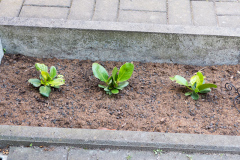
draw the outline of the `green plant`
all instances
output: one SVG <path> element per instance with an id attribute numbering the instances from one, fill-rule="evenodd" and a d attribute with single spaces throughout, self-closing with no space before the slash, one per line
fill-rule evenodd
<path id="1" fill-rule="evenodd" d="M 211 91 L 210 87 L 211 88 L 217 88 L 217 85 L 208 83 L 206 85 L 204 80 L 205 76 L 200 72 L 197 72 L 196 75 L 192 76 L 190 82 L 189 82 L 184 78 L 182 76 L 176 75 L 174 77 L 170 77 L 170 78 L 172 81 L 176 81 L 176 83 L 180 84 L 185 86 L 191 90 L 193 91 L 191 92 L 186 92 L 185 95 L 188 96 L 192 95 L 191 96 L 194 100 L 198 100 L 199 96 L 197 93 L 207 93 Z"/>
<path id="2" fill-rule="evenodd" d="M 193 157 L 189 155 L 185 155 L 187 156 L 189 160 L 193 160 Z"/>
<path id="3" fill-rule="evenodd" d="M 156 149 L 158 150 L 153 150 L 153 151 L 155 155 L 160 154 L 161 155 L 163 151 L 160 149 Z"/>
<path id="4" fill-rule="evenodd" d="M 128 160 L 131 160 L 132 157 L 129 155 L 125 158 Z"/>
<path id="5" fill-rule="evenodd" d="M 28 146 L 31 147 L 32 147 L 32 143 Z"/>
<path id="6" fill-rule="evenodd" d="M 4 55 L 6 53 L 6 49 L 4 47 L 3 49 Z"/>
<path id="7" fill-rule="evenodd" d="M 46 97 L 49 97 L 49 95 L 51 91 L 51 87 L 58 88 L 62 85 L 65 84 L 65 80 L 64 80 L 62 75 L 57 75 L 57 71 L 55 67 L 53 66 L 51 66 L 50 71 L 50 73 L 48 73 L 48 67 L 45 65 L 44 64 L 36 63 L 35 66 L 38 71 L 40 71 L 40 79 L 29 79 L 28 82 L 32 84 L 35 87 L 41 87 L 39 88 L 40 94 L 41 94 Z M 40 86 L 43 85 L 45 86 Z"/>
<path id="8" fill-rule="evenodd" d="M 134 65 L 131 63 L 126 63 L 120 67 L 120 70 L 117 69 L 117 67 L 114 67 L 112 73 L 112 74 L 109 78 L 108 73 L 105 68 L 97 63 L 93 63 L 92 66 L 93 73 L 95 77 L 104 82 L 108 85 L 106 86 L 100 84 L 98 85 L 100 88 L 104 88 L 107 94 L 111 95 L 112 94 L 118 94 L 119 92 L 119 90 L 121 90 L 129 84 L 130 83 L 126 81 L 131 77 L 134 69 Z"/>

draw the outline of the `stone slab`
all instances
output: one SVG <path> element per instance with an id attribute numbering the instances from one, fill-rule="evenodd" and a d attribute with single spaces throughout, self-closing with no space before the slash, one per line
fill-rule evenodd
<path id="1" fill-rule="evenodd" d="M 120 22 L 124 22 L 141 23 L 153 23 L 166 24 L 167 22 L 167 17 L 166 13 L 160 12 L 156 12 L 138 11 L 126 11 L 122 10 L 119 12 L 119 16 L 118 21 Z"/>
<path id="2" fill-rule="evenodd" d="M 118 10 L 119 1 L 117 0 L 97 0 L 96 3 L 95 10 L 93 18 L 94 21 L 115 21 L 117 20 Z"/>
<path id="3" fill-rule="evenodd" d="M 50 145 L 71 146 L 91 148 L 131 149 L 138 150 L 146 150 L 161 149 L 167 151 L 185 151 L 198 152 L 231 153 L 240 154 L 240 137 L 238 136 L 207 135 L 172 133 L 141 132 L 133 131 L 112 131 L 106 130 L 84 129 L 57 128 L 43 127 L 15 126 L 1 125 L 0 128 L 0 147 L 8 145 L 22 145 L 29 146 L 29 144 L 46 146 Z"/>
<path id="4" fill-rule="evenodd" d="M 206 65 L 239 64 L 239 58 L 240 28 L 207 27 L 203 26 L 182 26 L 140 23 L 116 22 L 77 21 L 68 20 L 13 18 L 0 18 L 0 34 L 2 38 L 2 43 L 9 53 L 38 57 L 52 57 L 72 59 L 84 59 L 108 61 L 135 61 L 148 62 L 189 64 L 205 66 Z"/>
<path id="5" fill-rule="evenodd" d="M 67 159 L 67 155 L 68 149 L 63 147 L 60 147 L 54 148 L 50 151 L 45 151 L 44 148 L 33 148 L 27 147 L 29 148 L 23 147 L 10 147 L 10 152 L 8 157 L 7 160 L 65 160 Z"/>
<path id="6" fill-rule="evenodd" d="M 193 21 L 194 25 L 201 26 L 216 26 L 217 24 L 216 16 L 215 11 L 214 4 L 213 2 L 199 1 L 193 1 L 192 4 L 193 17 Z"/>
<path id="7" fill-rule="evenodd" d="M 84 20 L 88 21 L 91 20 L 93 15 L 94 9 L 95 0 L 73 0 L 72 5 L 71 9 L 70 7 L 70 12 L 68 18 L 68 19 L 79 20 Z"/>
<path id="8" fill-rule="evenodd" d="M 22 10 L 20 14 L 20 17 L 37 18 L 42 18 L 59 19 L 66 19 L 68 14 L 69 10 L 68 8 L 49 7 L 45 7 L 29 6 L 24 6 L 23 5 Z"/>
<path id="9" fill-rule="evenodd" d="M 148 1 L 144 0 L 121 0 L 120 3 L 120 9 L 125 10 L 129 10 L 142 11 L 140 10 L 145 11 L 166 11 L 166 0 L 146 0 Z"/>
<path id="10" fill-rule="evenodd" d="M 218 16 L 219 26 L 224 27 L 235 27 L 240 28 L 240 16 Z"/>
<path id="11" fill-rule="evenodd" d="M 95 150 L 89 149 L 71 149 L 69 152 L 68 160 L 192 160 L 236 160 L 240 159 L 240 155 L 234 154 L 222 154 L 224 153 L 214 154 L 194 153 L 174 152 L 165 152 L 163 149 L 162 152 L 158 152 L 156 155 L 153 151 L 153 150 L 149 151 L 129 150 L 118 150 L 106 149 L 102 150 L 96 149 Z"/>
<path id="12" fill-rule="evenodd" d="M 49 6 L 64 7 L 70 7 L 71 1 L 72 0 L 25 0 L 24 5 L 32 5 L 45 6 Z"/>
<path id="13" fill-rule="evenodd" d="M 215 3 L 216 7 L 216 11 L 217 15 L 239 15 L 240 17 L 240 3 L 234 2 L 217 2 Z"/>
<path id="14" fill-rule="evenodd" d="M 168 0 L 168 18 L 169 24 L 174 25 L 191 25 L 192 23 L 191 18 L 190 5 L 190 1 L 188 0 Z"/>
<path id="15" fill-rule="evenodd" d="M 1 61 L 4 55 L 4 53 L 2 45 L 1 38 L 0 39 L 0 63 L 1 65 Z"/>
<path id="16" fill-rule="evenodd" d="M 23 0 L 1 0 L 0 7 L 0 17 L 17 17 L 19 15 L 23 2 Z"/>

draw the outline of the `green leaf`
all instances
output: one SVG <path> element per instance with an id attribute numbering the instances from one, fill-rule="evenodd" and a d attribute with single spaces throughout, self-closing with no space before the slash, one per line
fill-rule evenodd
<path id="1" fill-rule="evenodd" d="M 44 71 L 41 71 L 41 74 L 45 82 L 46 81 L 47 81 L 49 77 L 50 77 L 48 73 Z"/>
<path id="2" fill-rule="evenodd" d="M 48 72 L 48 67 L 46 65 L 38 63 L 36 63 L 35 66 L 38 71 L 43 71 Z"/>
<path id="3" fill-rule="evenodd" d="M 196 88 L 198 88 L 198 86 L 202 84 L 200 79 L 198 75 L 193 75 L 195 76 L 192 76 L 190 81 L 191 85 L 197 84 L 196 85 L 195 89 Z"/>
<path id="4" fill-rule="evenodd" d="M 32 84 L 34 87 L 38 87 L 41 86 L 41 81 L 38 79 L 29 79 L 28 82 Z"/>
<path id="5" fill-rule="evenodd" d="M 51 88 L 48 86 L 42 86 L 39 88 L 40 94 L 41 94 L 46 97 L 49 97 L 50 91 L 51 93 Z"/>
<path id="6" fill-rule="evenodd" d="M 204 89 L 198 92 L 201 93 L 206 93 L 211 92 L 211 89 L 209 88 L 205 88 L 207 89 Z"/>
<path id="7" fill-rule="evenodd" d="M 208 83 L 207 84 L 203 84 L 198 87 L 199 91 L 201 91 L 207 88 L 217 88 L 217 85 Z"/>
<path id="8" fill-rule="evenodd" d="M 175 82 L 181 85 L 188 86 L 188 82 L 187 81 L 184 77 L 177 75 L 173 76 L 175 77 L 168 77 L 173 81 L 177 81 Z"/>
<path id="9" fill-rule="evenodd" d="M 28 146 L 31 147 L 32 147 L 32 143 Z"/>
<path id="10" fill-rule="evenodd" d="M 97 63 L 93 63 L 92 65 L 92 69 L 94 76 L 102 81 L 106 82 L 107 83 L 108 78 L 108 74 L 105 68 Z"/>
<path id="11" fill-rule="evenodd" d="M 192 99 L 197 100 L 199 99 L 199 95 L 197 93 L 193 92 L 192 93 L 191 95 Z"/>
<path id="12" fill-rule="evenodd" d="M 56 77 L 57 73 L 57 71 L 55 67 L 53 66 L 51 66 L 50 71 L 50 76 L 52 79 Z"/>
<path id="13" fill-rule="evenodd" d="M 189 96 L 193 93 L 191 92 L 187 92 L 186 91 L 185 96 Z"/>
<path id="14" fill-rule="evenodd" d="M 201 72 L 197 72 L 197 74 L 200 80 L 200 85 L 203 84 L 204 78 L 205 78 Z"/>
<path id="15" fill-rule="evenodd" d="M 49 82 L 49 85 L 53 86 L 51 87 L 58 86 L 65 84 L 65 80 L 62 78 L 58 78 L 56 79 L 55 79 Z"/>
<path id="16" fill-rule="evenodd" d="M 112 72 L 112 76 L 114 81 L 116 82 L 117 80 L 117 74 L 118 70 L 117 67 L 114 67 L 113 71 Z"/>
<path id="17" fill-rule="evenodd" d="M 118 82 L 122 82 L 128 80 L 131 76 L 133 72 L 134 68 L 134 65 L 132 63 L 128 63 L 128 62 L 123 65 L 121 67 L 119 71 L 119 72 L 117 80 Z"/>
<path id="18" fill-rule="evenodd" d="M 121 82 L 117 85 L 119 86 L 115 88 L 117 89 L 120 89 L 121 90 L 129 84 L 130 83 L 126 81 L 125 82 Z"/>
<path id="19" fill-rule="evenodd" d="M 98 87 L 102 88 L 106 88 L 108 86 L 106 86 L 99 84 L 98 83 Z"/>
<path id="20" fill-rule="evenodd" d="M 118 89 L 114 89 L 110 91 L 114 94 L 118 94 L 119 92 L 119 90 Z"/>
<path id="21" fill-rule="evenodd" d="M 103 91 L 109 92 L 111 91 L 107 88 L 109 87 L 107 87 L 103 89 L 105 90 Z"/>

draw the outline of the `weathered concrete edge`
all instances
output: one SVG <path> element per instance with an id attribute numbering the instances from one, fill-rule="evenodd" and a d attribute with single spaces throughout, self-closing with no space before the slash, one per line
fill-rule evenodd
<path id="1" fill-rule="evenodd" d="M 207 135 L 188 134 L 176 133 L 164 133 L 150 132 L 128 131 L 101 130 L 91 129 L 78 129 L 62 128 L 40 127 L 18 126 L 0 125 L 0 147 L 11 145 L 15 146 L 22 145 L 27 146 L 31 143 L 34 145 L 55 145 L 59 146 L 64 145 L 81 147 L 96 148 L 102 148 L 106 147 L 128 149 L 141 150 L 145 150 L 162 149 L 166 151 L 177 151 L 200 152 L 225 153 L 229 153 L 240 154 L 240 136 Z"/>
<path id="2" fill-rule="evenodd" d="M 11 17 L 0 17 L 0 25 L 5 26 L 17 26 L 34 27 L 59 28 L 74 29 L 91 30 L 114 31 L 134 32 L 157 33 L 163 33 L 186 34 L 196 35 L 223 36 L 227 36 L 240 37 L 240 28 L 223 27 L 207 26 L 200 26 L 168 25 L 157 24 L 141 23 L 118 22 L 95 21 L 83 21 L 75 20 L 53 19 L 45 19 L 33 18 Z"/>
<path id="3" fill-rule="evenodd" d="M 4 53 L 2 45 L 1 38 L 0 39 L 0 63 L 1 65 L 1 61 L 3 57 Z"/>

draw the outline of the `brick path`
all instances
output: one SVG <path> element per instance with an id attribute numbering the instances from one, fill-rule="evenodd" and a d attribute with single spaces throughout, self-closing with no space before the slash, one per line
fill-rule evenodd
<path id="1" fill-rule="evenodd" d="M 207 26 L 234 27 L 240 27 L 240 0 L 0 0 L 0 17 L 16 17 L 39 18 L 61 19 L 65 19 L 87 21 L 103 21 L 122 22 L 145 23 L 152 23 L 174 25 L 184 25 Z"/>

